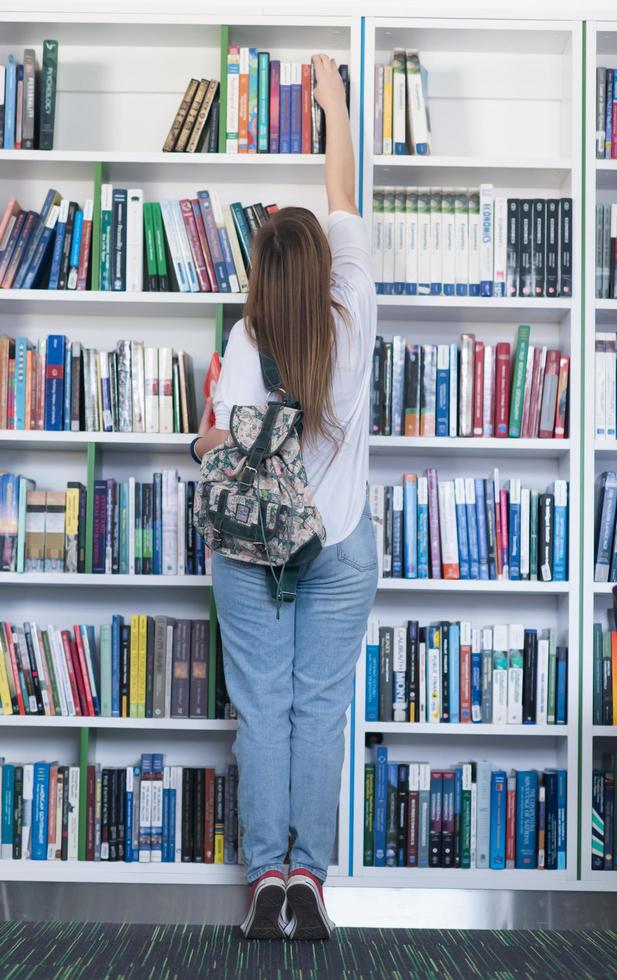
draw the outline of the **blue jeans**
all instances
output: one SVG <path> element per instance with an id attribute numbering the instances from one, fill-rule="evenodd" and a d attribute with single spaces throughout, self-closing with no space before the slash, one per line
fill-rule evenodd
<path id="1" fill-rule="evenodd" d="M 223 643 L 224 671 L 228 693 L 239 718 L 234 750 L 239 770 L 238 806 L 247 881 L 251 883 L 267 870 L 285 870 L 284 862 L 291 834 L 290 871 L 302 866 L 324 881 L 332 855 L 344 749 L 345 716 L 352 697 L 354 671 L 377 585 L 377 560 L 370 513 L 366 508 L 356 528 L 344 541 L 324 548 L 315 560 L 301 569 L 295 602 L 283 604 L 278 621 L 263 569 L 215 554 L 212 562 L 213 584 Z"/>

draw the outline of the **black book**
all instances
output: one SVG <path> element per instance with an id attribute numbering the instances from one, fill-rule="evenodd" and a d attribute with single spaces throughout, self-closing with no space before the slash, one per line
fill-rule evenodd
<path id="1" fill-rule="evenodd" d="M 111 525 L 111 568 L 112 574 L 117 574 L 119 570 L 120 525 L 119 486 L 114 480 L 112 487 L 112 502 Z"/>
<path id="2" fill-rule="evenodd" d="M 69 794 L 69 766 L 63 766 L 59 768 L 59 774 L 62 773 L 62 795 L 61 840 L 60 844 L 61 854 L 61 860 L 68 860 L 68 820 L 69 810 L 68 806 Z"/>
<path id="3" fill-rule="evenodd" d="M 380 664 L 379 685 L 379 721 L 392 721 L 393 707 L 393 679 L 392 675 L 393 661 L 393 627 L 379 627 Z"/>
<path id="4" fill-rule="evenodd" d="M 561 198 L 559 204 L 559 295 L 567 297 L 572 296 L 572 198 Z"/>
<path id="5" fill-rule="evenodd" d="M 193 825 L 192 858 L 193 862 L 199 863 L 203 863 L 204 859 L 204 839 L 205 817 L 205 769 L 200 767 L 194 769 L 193 797 L 192 801 L 193 813 Z"/>
<path id="6" fill-rule="evenodd" d="M 217 153 L 219 150 L 219 132 L 220 110 L 220 97 L 217 95 L 212 104 L 204 131 L 203 149 L 208 153 Z"/>
<path id="7" fill-rule="evenodd" d="M 126 770 L 121 768 L 115 770 L 116 794 L 116 817 L 117 839 L 117 857 L 119 861 L 124 861 L 125 857 L 126 831 Z"/>
<path id="8" fill-rule="evenodd" d="M 524 633 L 523 666 L 523 687 L 522 708 L 524 724 L 535 724 L 536 717 L 537 687 L 536 683 L 537 667 L 537 649 L 538 643 L 536 630 L 526 629 Z"/>
<path id="9" fill-rule="evenodd" d="M 237 864 L 238 856 L 238 830 L 237 797 L 238 770 L 236 764 L 229 764 L 227 768 L 227 774 L 225 780 L 224 840 L 224 864 Z"/>
<path id="10" fill-rule="evenodd" d="M 38 672 L 36 658 L 34 650 L 30 624 L 25 622 L 24 627 L 24 632 L 34 692 L 37 708 L 37 714 L 41 715 L 45 714 L 42 696 L 41 683 Z"/>
<path id="11" fill-rule="evenodd" d="M 15 861 L 25 856 L 22 852 L 23 801 L 23 766 L 16 765 L 14 769 L 13 812 L 13 836 L 12 857 Z"/>
<path id="12" fill-rule="evenodd" d="M 506 276 L 506 296 L 517 296 L 519 288 L 519 260 L 518 253 L 520 210 L 520 200 L 516 198 L 507 199 L 507 231 Z"/>
<path id="13" fill-rule="evenodd" d="M 269 221 L 271 216 L 266 210 L 264 206 L 261 202 L 256 202 L 253 206 L 259 225 L 259 226 L 263 226 Z"/>
<path id="14" fill-rule="evenodd" d="M 612 657 L 602 657 L 602 725 L 613 725 L 613 710 L 612 687 Z"/>
<path id="15" fill-rule="evenodd" d="M 453 846 L 452 850 L 453 854 L 451 866 L 457 867 L 461 867 L 461 848 L 462 802 L 462 782 L 457 780 L 455 774 L 454 787 L 454 808 L 453 817 L 454 823 Z"/>
<path id="16" fill-rule="evenodd" d="M 219 628 L 217 635 L 215 666 L 215 718 L 219 718 L 223 719 L 229 716 L 228 711 L 230 702 L 224 677 L 222 640 Z"/>
<path id="17" fill-rule="evenodd" d="M 70 256 L 74 225 L 76 212 L 78 211 L 78 206 L 76 202 L 70 202 L 69 204 L 64 238 L 60 261 L 60 267 L 58 283 L 58 289 L 61 290 L 67 289 L 70 264 Z"/>
<path id="18" fill-rule="evenodd" d="M 419 625 L 417 621 L 408 621 L 407 626 L 407 665 L 409 720 L 413 722 L 419 722 L 419 692 L 418 633 Z"/>
<path id="19" fill-rule="evenodd" d="M 559 200 L 551 198 L 547 200 L 546 215 L 546 297 L 556 297 L 558 293 L 559 255 L 558 241 L 559 237 Z"/>
<path id="20" fill-rule="evenodd" d="M 109 804 L 108 808 L 109 816 L 109 827 L 108 831 L 109 843 L 109 861 L 118 861 L 118 791 L 117 770 L 109 769 Z"/>
<path id="21" fill-rule="evenodd" d="M 106 482 L 105 515 L 105 573 L 111 573 L 113 568 L 113 532 L 115 513 L 118 507 L 117 486 L 116 481 L 109 479 Z"/>
<path id="22" fill-rule="evenodd" d="M 195 530 L 193 524 L 193 511 L 195 488 L 195 481 L 187 481 L 186 486 L 186 541 L 185 545 L 186 565 L 186 574 L 192 575 L 196 573 L 195 560 Z"/>
<path id="23" fill-rule="evenodd" d="M 387 867 L 393 867 L 397 866 L 398 833 L 398 785 L 388 777 L 387 788 L 386 811 L 386 857 L 385 862 Z"/>
<path id="24" fill-rule="evenodd" d="M 537 573 L 539 581 L 553 581 L 553 552 L 554 530 L 554 495 L 550 493 L 539 494 L 538 501 L 538 568 Z"/>
<path id="25" fill-rule="evenodd" d="M 421 348 L 417 345 L 406 345 L 405 358 L 404 387 L 404 435 L 413 435 L 419 433 L 420 415 L 421 381 Z"/>
<path id="26" fill-rule="evenodd" d="M 189 691 L 190 679 L 190 654 L 191 620 L 179 619 L 176 625 L 173 653 L 171 694 L 171 717 L 189 718 L 190 697 Z"/>
<path id="27" fill-rule="evenodd" d="M 184 767 L 182 771 L 182 816 L 181 839 L 181 858 L 182 862 L 191 862 L 193 859 L 193 806 L 194 770 L 189 767 Z"/>
<path id="28" fill-rule="evenodd" d="M 135 537 L 135 574 L 138 575 L 142 574 L 142 550 L 141 543 L 143 539 L 142 504 L 142 486 L 140 481 L 135 481 L 135 525 L 134 529 Z"/>
<path id="29" fill-rule="evenodd" d="M 110 779 L 113 771 L 107 768 L 103 768 L 101 774 L 101 860 L 110 860 L 109 838 L 110 816 L 110 802 L 111 796 Z M 65 787 L 68 792 L 68 787 L 65 782 Z"/>
<path id="30" fill-rule="evenodd" d="M 441 722 L 450 722 L 449 689 L 450 684 L 449 677 L 449 659 L 450 651 L 449 622 L 443 620 L 440 624 L 441 681 L 441 702 L 442 706 L 441 715 Z"/>
<path id="31" fill-rule="evenodd" d="M 259 229 L 259 222 L 253 206 L 250 205 L 243 208 L 245 216 L 251 235 L 251 241 Z"/>
<path id="32" fill-rule="evenodd" d="M 543 297 L 545 293 L 546 263 L 546 201 L 542 199 L 534 199 L 533 205 L 532 250 L 532 294 L 537 297 Z"/>
<path id="33" fill-rule="evenodd" d="M 85 427 L 83 423 L 84 398 L 83 379 L 83 360 L 82 345 L 78 342 L 73 342 L 71 346 L 71 416 L 70 421 L 71 431 L 80 431 Z"/>
<path id="34" fill-rule="evenodd" d="M 530 297 L 532 293 L 532 201 L 524 198 L 520 203 L 518 265 L 519 269 L 519 296 Z"/>
<path id="35" fill-rule="evenodd" d="M 392 577 L 393 536 L 393 487 L 387 485 L 384 489 L 384 539 L 383 562 L 383 578 Z"/>
<path id="36" fill-rule="evenodd" d="M 153 717 L 153 696 L 154 674 L 155 627 L 155 621 L 153 616 L 147 615 L 147 635 L 146 658 L 146 693 L 145 716 L 147 718 Z"/>
<path id="37" fill-rule="evenodd" d="M 375 345 L 373 353 L 372 370 L 371 401 L 371 432 L 375 435 L 382 434 L 381 386 L 382 385 L 381 376 L 383 360 L 383 337 L 379 335 L 375 339 Z"/>
<path id="38" fill-rule="evenodd" d="M 121 717 L 129 717 L 130 691 L 130 625 L 122 624 L 121 629 L 120 664 L 120 695 Z"/>
<path id="39" fill-rule="evenodd" d="M 407 865 L 407 835 L 409 786 L 409 764 L 399 764 L 398 769 L 397 816 L 397 866 L 404 867 Z"/>
<path id="40" fill-rule="evenodd" d="M 112 199 L 111 251 L 112 277 L 112 291 L 124 291 L 126 287 L 126 257 L 127 189 L 114 188 Z"/>
<path id="41" fill-rule="evenodd" d="M 489 579 L 496 580 L 497 576 L 496 570 L 497 566 L 496 560 L 497 554 L 496 525 L 495 502 L 495 485 L 493 479 L 488 478 L 484 480 L 485 494 L 485 506 L 488 552 L 488 567 Z"/>
<path id="42" fill-rule="evenodd" d="M 393 345 L 392 341 L 384 341 L 383 346 L 383 361 L 381 375 L 381 433 L 388 436 L 392 434 L 392 377 L 393 355 Z"/>

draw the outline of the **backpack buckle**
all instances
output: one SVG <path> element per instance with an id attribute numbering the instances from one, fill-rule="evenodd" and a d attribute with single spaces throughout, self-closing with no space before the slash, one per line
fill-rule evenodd
<path id="1" fill-rule="evenodd" d="M 240 489 L 247 489 L 252 486 L 258 471 L 256 467 L 248 465 L 247 462 L 243 468 L 241 479 L 238 480 L 238 484 Z M 246 477 L 245 474 L 250 470 L 254 475 L 250 477 Z"/>

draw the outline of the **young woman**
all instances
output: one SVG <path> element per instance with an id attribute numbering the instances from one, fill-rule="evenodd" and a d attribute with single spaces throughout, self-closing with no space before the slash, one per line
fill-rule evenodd
<path id="1" fill-rule="evenodd" d="M 317 54 L 315 96 L 325 113 L 327 132 L 325 178 L 329 212 L 327 238 L 311 211 L 295 207 L 281 209 L 259 232 L 254 243 L 246 313 L 231 331 L 215 396 L 216 427 L 208 427 L 208 404 L 194 449 L 197 457 L 225 441 L 233 404 L 262 404 L 268 401 L 259 363 L 257 342 L 274 357 L 285 389 L 303 408 L 303 454 L 309 486 L 326 528 L 326 543 L 319 556 L 300 570 L 295 603 L 283 603 L 278 620 L 263 568 L 213 554 L 213 586 L 222 634 L 226 685 L 239 719 L 234 751 L 239 767 L 238 807 L 250 900 L 249 912 L 242 928 L 246 938 L 328 938 L 333 928 L 324 905 L 322 887 L 333 852 L 344 745 L 345 714 L 351 700 L 354 670 L 377 584 L 377 559 L 367 497 L 370 372 L 376 328 L 376 307 L 370 251 L 365 229 L 354 202 L 354 157 L 343 86 L 333 59 Z M 290 866 L 284 863 L 290 843 Z"/>

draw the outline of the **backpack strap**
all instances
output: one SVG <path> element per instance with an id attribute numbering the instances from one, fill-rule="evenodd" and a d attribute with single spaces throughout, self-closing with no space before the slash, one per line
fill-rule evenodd
<path id="1" fill-rule="evenodd" d="M 297 409 L 301 414 L 302 410 L 300 402 L 291 398 L 283 387 L 279 370 L 273 358 L 268 352 L 259 347 L 259 353 L 260 363 L 264 384 L 268 392 L 278 391 L 281 395 L 281 401 L 284 406 Z M 295 425 L 295 429 L 299 439 L 302 434 L 302 415 L 300 414 Z"/>
<path id="2" fill-rule="evenodd" d="M 269 450 L 273 428 L 281 407 L 279 403 L 270 403 L 260 430 L 246 458 L 244 466 L 238 479 L 239 490 L 245 491 L 252 486 L 258 470 L 263 460 L 264 456 Z"/>

